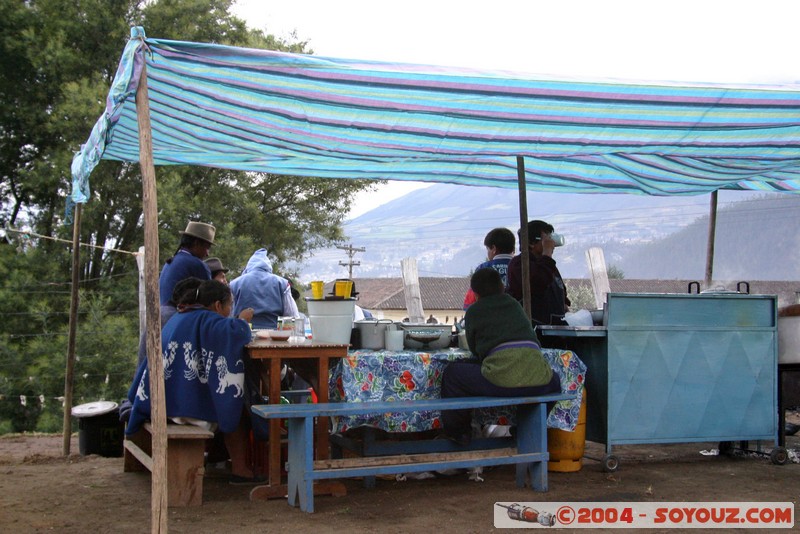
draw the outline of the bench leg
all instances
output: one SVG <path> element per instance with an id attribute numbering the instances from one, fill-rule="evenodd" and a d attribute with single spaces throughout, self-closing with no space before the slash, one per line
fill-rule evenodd
<path id="1" fill-rule="evenodd" d="M 168 484 L 168 501 L 170 506 L 198 506 L 202 504 L 204 464 L 205 440 L 195 439 L 185 439 L 181 440 L 170 440 L 168 444 L 167 470 Z"/>
<path id="2" fill-rule="evenodd" d="M 524 464 L 518 464 L 516 470 L 516 482 L 519 487 L 525 487 L 526 478 L 530 478 L 530 487 L 536 491 L 548 492 L 547 467 L 548 455 L 546 424 L 547 415 L 546 404 L 541 403 L 532 405 L 518 406 L 517 413 L 518 424 L 517 429 L 517 448 L 519 453 L 539 452 L 544 454 L 542 461 Z"/>
<path id="3" fill-rule="evenodd" d="M 151 445 L 151 438 L 150 433 L 143 429 L 142 429 L 132 435 L 125 437 L 125 440 L 130 441 L 136 445 L 149 456 L 152 456 Z M 123 459 L 123 472 L 140 472 L 149 470 L 126 448 L 124 448 Z"/>
<path id="4" fill-rule="evenodd" d="M 299 503 L 300 509 L 305 512 L 314 512 L 314 482 L 306 476 L 313 471 L 313 464 L 314 458 L 313 453 L 314 417 L 292 418 L 288 421 L 289 444 L 288 457 L 288 502 L 289 506 L 295 506 Z"/>

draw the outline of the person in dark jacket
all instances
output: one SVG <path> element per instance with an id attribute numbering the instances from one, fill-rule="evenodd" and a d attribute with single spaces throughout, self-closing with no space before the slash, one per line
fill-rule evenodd
<path id="1" fill-rule="evenodd" d="M 484 268 L 476 271 L 471 278 L 470 285 L 478 300 L 469 307 L 465 314 L 466 339 L 470 350 L 477 358 L 477 362 L 466 361 L 450 363 L 443 371 L 441 397 L 490 396 L 506 397 L 521 396 L 535 396 L 560 392 L 560 380 L 543 356 L 536 334 L 519 302 L 505 293 L 501 276 L 494 268 Z M 471 438 L 471 410 L 450 410 L 442 413 L 443 432 L 445 437 L 459 444 L 467 444 Z"/>
<path id="2" fill-rule="evenodd" d="M 564 316 L 570 304 L 565 284 L 553 258 L 553 251 L 557 243 L 550 237 L 554 230 L 553 226 L 542 220 L 533 220 L 528 223 L 528 232 L 530 260 L 530 288 L 532 320 L 534 324 L 553 325 L 565 325 Z M 523 298 L 522 279 L 522 257 L 520 253 L 512 259 L 508 266 L 508 293 L 514 298 L 521 302 Z M 520 239 L 520 250 L 525 245 Z"/>

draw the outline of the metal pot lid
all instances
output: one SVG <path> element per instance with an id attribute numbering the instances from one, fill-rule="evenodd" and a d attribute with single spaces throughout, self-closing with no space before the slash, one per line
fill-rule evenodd
<path id="1" fill-rule="evenodd" d="M 101 415 L 111 412 L 118 408 L 118 403 L 110 401 L 97 401 L 76 406 L 71 409 L 72 416 L 80 418 L 81 417 L 89 417 Z"/>

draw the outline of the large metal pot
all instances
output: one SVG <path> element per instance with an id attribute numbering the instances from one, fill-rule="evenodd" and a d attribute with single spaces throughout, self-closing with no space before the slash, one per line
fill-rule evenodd
<path id="1" fill-rule="evenodd" d="M 355 328 L 359 330 L 360 336 L 361 348 L 373 350 L 382 350 L 385 346 L 385 330 L 395 329 L 394 322 L 389 319 L 365 319 L 354 322 Z"/>
<path id="2" fill-rule="evenodd" d="M 420 350 L 437 350 L 449 347 L 452 329 L 452 325 L 447 325 L 423 323 L 419 324 L 409 323 L 399 323 L 398 325 L 404 332 L 403 341 L 405 349 Z"/>

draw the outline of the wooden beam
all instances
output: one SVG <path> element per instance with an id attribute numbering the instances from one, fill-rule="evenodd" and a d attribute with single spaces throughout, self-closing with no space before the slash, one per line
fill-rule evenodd
<path id="1" fill-rule="evenodd" d="M 68 342 L 65 374 L 63 416 L 63 455 L 67 457 L 70 453 L 71 437 L 71 413 L 73 398 L 73 389 L 77 320 L 79 301 L 80 257 L 79 251 L 80 247 L 80 232 L 82 208 L 82 204 L 78 203 L 75 207 L 73 223 L 72 279 Z"/>
<path id="2" fill-rule="evenodd" d="M 152 458 L 153 462 L 151 490 L 151 532 L 160 534 L 168 532 L 167 519 L 168 496 L 167 489 L 167 431 L 166 426 L 164 372 L 161 354 L 161 337 L 159 287 L 159 256 L 157 194 L 152 149 L 152 136 L 150 118 L 146 62 L 142 56 L 143 65 L 136 95 L 136 103 L 139 135 L 140 165 L 142 175 L 145 253 L 145 288 L 147 316 L 146 343 L 150 388 L 152 436 Z"/>
<path id="3" fill-rule="evenodd" d="M 516 447 L 498 449 L 470 451 L 458 451 L 442 453 L 402 454 L 386 456 L 362 457 L 335 459 L 318 460 L 314 462 L 314 470 L 335 469 L 343 469 L 361 467 L 368 467 L 392 465 L 407 465 L 423 463 L 440 462 L 451 460 L 468 460 L 475 459 L 513 456 L 518 452 Z"/>
<path id="4" fill-rule="evenodd" d="M 715 233 L 717 214 L 718 190 L 711 193 L 710 205 L 709 224 L 707 247 L 707 256 L 704 282 L 704 286 L 707 290 L 711 286 L 713 278 L 713 270 L 715 239 Z"/>
<path id="5" fill-rule="evenodd" d="M 404 294 L 406 306 L 410 323 L 421 323 L 425 322 L 425 318 L 421 298 L 416 258 L 404 258 L 401 262 L 401 267 L 402 277 L 404 284 Z"/>
<path id="6" fill-rule="evenodd" d="M 532 318 L 532 307 L 530 285 L 530 253 L 528 245 L 529 239 L 527 226 L 528 218 L 527 199 L 525 173 L 524 157 L 517 156 L 517 166 L 519 197 L 519 211 L 520 221 L 519 244 L 521 255 L 521 267 L 523 307 L 530 321 Z"/>

